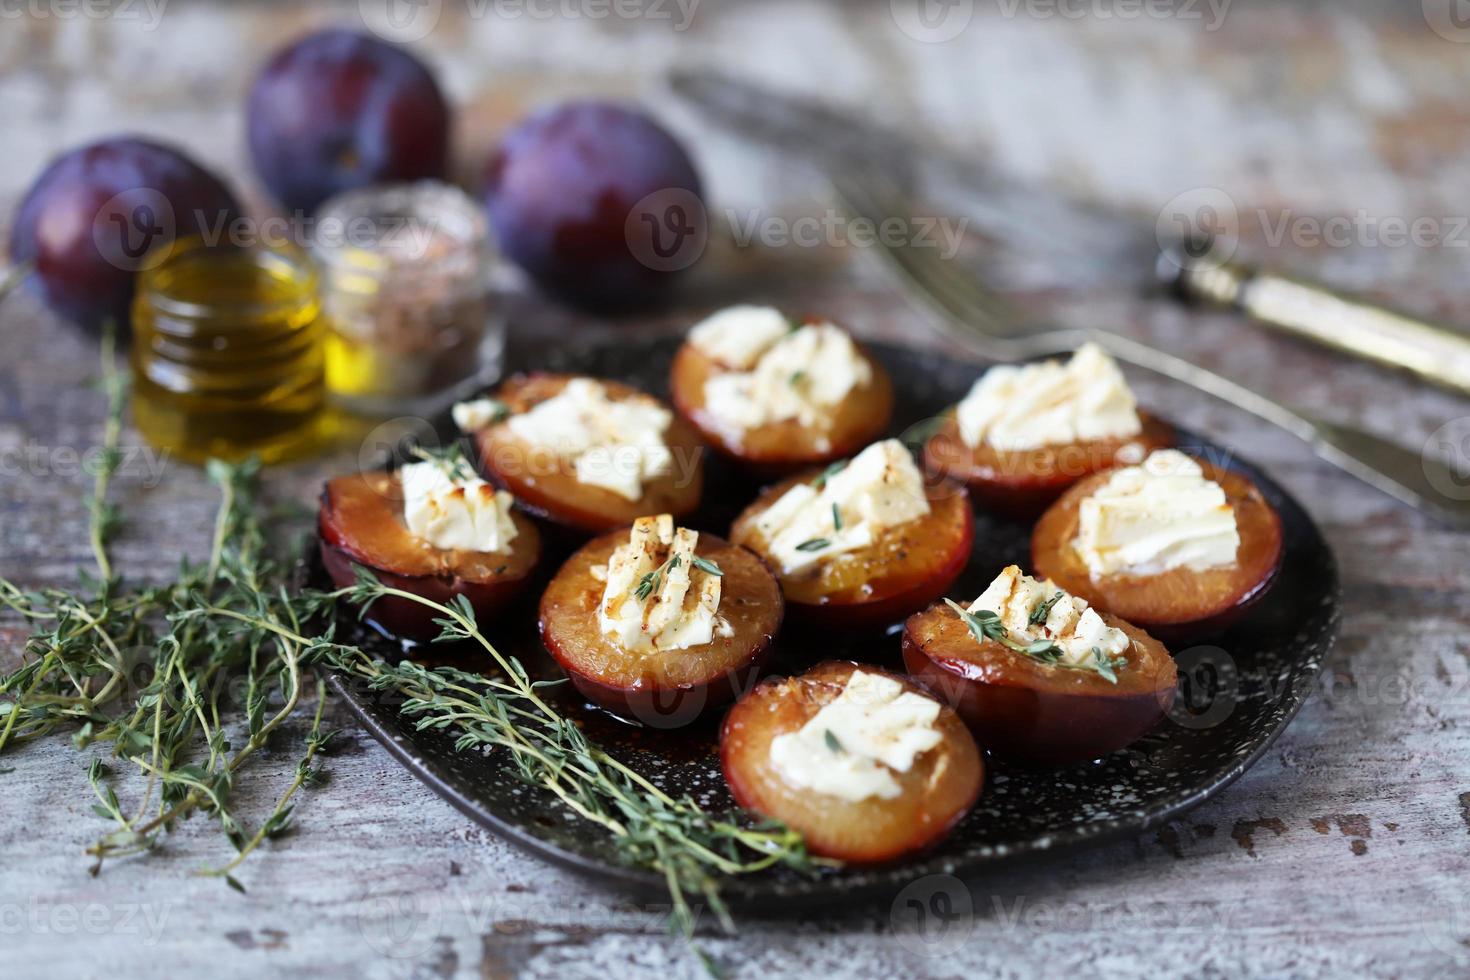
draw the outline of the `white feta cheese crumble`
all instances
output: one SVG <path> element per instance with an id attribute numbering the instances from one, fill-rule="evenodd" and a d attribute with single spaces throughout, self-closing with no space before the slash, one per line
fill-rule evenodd
<path id="1" fill-rule="evenodd" d="M 406 464 L 399 471 L 404 500 L 404 517 L 410 533 L 438 549 L 505 553 L 518 532 L 511 515 L 513 497 L 480 479 L 461 479 L 451 476 L 444 465 L 436 460 Z"/>
<path id="2" fill-rule="evenodd" d="M 628 542 L 615 549 L 604 571 L 606 584 L 599 610 L 600 630 L 624 649 L 635 651 L 674 650 L 708 644 L 717 636 L 734 635 L 728 623 L 717 615 L 721 596 L 721 577 L 694 564 L 698 532 L 675 526 L 671 514 L 635 520 Z"/>
<path id="3" fill-rule="evenodd" d="M 673 419 L 669 411 L 646 396 L 613 401 L 602 384 L 588 378 L 571 379 L 557 395 L 537 404 L 527 412 L 513 416 L 506 422 L 512 433 L 533 446 L 545 449 L 573 464 L 576 479 L 584 484 L 603 488 L 634 502 L 642 497 L 645 481 L 667 474 L 672 467 L 672 454 L 663 437 Z"/>
<path id="4" fill-rule="evenodd" d="M 984 373 L 957 407 L 956 416 L 962 441 L 971 448 L 986 444 L 999 451 L 1022 451 L 1089 440 L 1130 437 L 1143 431 L 1134 397 L 1115 361 L 1099 345 L 1088 343 L 1079 348 L 1065 365 L 1056 361 L 1020 366 L 999 365 Z"/>
<path id="5" fill-rule="evenodd" d="M 918 757 L 938 745 L 943 738 L 936 725 L 940 710 L 939 702 L 906 689 L 896 679 L 858 669 L 851 674 L 839 696 L 821 708 L 800 729 L 777 736 L 770 745 L 770 762 L 781 779 L 792 787 L 837 797 L 851 803 L 874 797 L 892 800 L 902 791 L 893 773 L 909 771 Z"/>
<path id="6" fill-rule="evenodd" d="M 931 513 L 923 477 L 907 449 L 896 438 L 872 444 L 851 460 L 841 471 L 828 477 L 820 489 L 804 482 L 789 489 L 753 522 L 754 530 L 765 543 L 765 551 L 789 575 L 818 561 L 872 545 L 883 531 L 912 521 Z"/>
<path id="7" fill-rule="evenodd" d="M 1140 465 L 1117 469 L 1101 487 L 1080 502 L 1078 534 L 1074 545 L 1093 577 L 1122 574 L 1152 575 L 1178 568 L 1200 570 L 1233 565 L 1241 541 L 1235 514 L 1221 485 L 1205 478 L 1197 462 L 1177 450 L 1156 450 Z"/>
<path id="8" fill-rule="evenodd" d="M 716 312 L 692 328 L 688 336 L 689 342 L 707 356 L 730 368 L 746 371 L 754 366 L 764 352 L 792 330 L 791 324 L 785 315 L 775 308 L 750 305 L 738 305 Z"/>
<path id="9" fill-rule="evenodd" d="M 738 441 L 749 429 L 794 419 L 804 426 L 822 429 L 829 427 L 833 411 L 853 390 L 872 382 L 872 367 L 846 332 L 830 323 L 808 324 L 792 330 L 778 311 L 746 308 L 724 311 L 694 329 L 689 341 L 733 370 L 716 373 L 705 379 L 703 407 L 732 441 Z"/>
<path id="10" fill-rule="evenodd" d="M 1130 648 L 1130 639 L 1122 630 L 1108 626 L 1098 613 L 1083 599 L 1069 594 L 1049 580 L 1038 580 L 1022 573 L 1018 566 L 1012 565 L 1004 569 L 989 586 L 967 609 L 972 614 L 993 612 L 1016 642 L 1050 641 L 1060 650 L 1059 663 L 1076 667 L 1095 666 L 1098 650 L 1104 658 L 1110 659 Z M 1032 617 L 1039 607 L 1049 602 L 1049 609 L 1041 623 L 1032 623 Z"/>
<path id="11" fill-rule="evenodd" d="M 468 433 L 484 429 L 498 421 L 504 416 L 506 409 L 502 403 L 493 399 L 483 398 L 454 404 L 451 410 L 452 417 L 455 424 L 461 431 Z"/>

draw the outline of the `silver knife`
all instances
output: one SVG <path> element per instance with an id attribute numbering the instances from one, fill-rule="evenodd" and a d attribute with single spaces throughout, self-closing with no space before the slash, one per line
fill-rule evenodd
<path id="1" fill-rule="evenodd" d="M 710 70 L 677 70 L 669 77 L 673 90 L 725 125 L 837 171 L 857 160 L 870 161 L 912 187 L 921 181 L 939 199 L 964 200 L 971 221 L 1010 248 L 1042 256 L 1057 278 L 1041 286 L 1166 286 L 1178 297 L 1198 303 L 1229 307 L 1278 332 L 1407 373 L 1458 393 L 1470 394 L 1470 335 L 1456 328 L 1365 303 L 1308 280 L 1255 267 L 1227 253 L 1189 241 L 1183 229 L 1197 225 L 1200 215 L 1179 214 L 1180 232 L 1161 243 L 1159 230 L 1122 215 L 1003 177 L 928 140 L 863 121 L 815 101 L 792 98 Z"/>
<path id="2" fill-rule="evenodd" d="M 914 182 L 914 148 L 886 130 L 872 129 L 823 106 L 796 101 L 717 75 L 704 72 L 679 72 L 670 79 L 676 91 L 731 127 L 786 150 L 796 149 L 828 173 L 847 208 L 872 219 L 899 212 L 885 206 Z M 1231 380 L 1120 335 L 1088 332 L 1126 361 L 1176 379 L 1235 404 L 1305 440 L 1319 457 L 1399 500 L 1456 525 L 1470 527 L 1470 496 L 1468 479 L 1427 451 L 1417 453 L 1365 431 L 1312 417 L 1275 402 Z M 997 315 L 1002 301 L 949 263 L 935 264 L 933 256 L 900 247 L 879 249 L 905 282 L 963 333 L 958 338 L 994 351 L 1024 352 L 1049 339 L 1074 341 L 1079 332 L 1023 326 L 1009 312 Z M 1068 202 L 1057 202 L 1054 220 L 1077 221 L 1087 231 L 1104 231 L 1118 219 Z M 1022 214 L 1002 197 L 995 207 L 996 215 L 1024 230 L 1037 217 L 1028 203 Z M 874 193 L 854 171 L 888 187 L 887 193 Z"/>

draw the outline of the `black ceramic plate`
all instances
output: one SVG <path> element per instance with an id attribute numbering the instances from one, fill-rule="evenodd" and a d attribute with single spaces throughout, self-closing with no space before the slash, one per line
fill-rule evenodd
<path id="1" fill-rule="evenodd" d="M 1290 721 L 1312 688 L 1336 630 L 1339 599 L 1335 559 L 1303 508 L 1259 470 L 1219 447 L 1184 433 L 1183 448 L 1201 451 L 1253 478 L 1282 515 L 1286 565 L 1271 594 L 1242 622 L 1208 646 L 1175 651 L 1182 684 L 1173 714 L 1138 744 L 1100 760 L 1059 770 L 1030 771 L 991 764 L 980 803 L 945 843 L 919 859 L 883 869 L 825 871 L 814 878 L 781 869 L 732 880 L 723 893 L 733 904 L 846 904 L 861 895 L 888 894 L 920 875 L 939 872 L 972 874 L 998 862 L 1138 834 L 1168 821 L 1219 792 L 1256 761 Z M 515 778 L 514 767 L 503 755 L 455 752 L 450 738 L 434 732 L 417 732 L 391 708 L 333 678 L 363 723 L 409 770 L 473 819 L 544 858 L 642 890 L 662 891 L 662 879 L 622 864 L 607 835 Z M 715 722 L 673 732 L 631 727 L 576 702 L 568 692 L 561 708 L 583 722 L 590 736 L 675 796 L 688 794 L 715 811 L 732 805 L 717 763 Z M 892 375 L 898 395 L 894 434 L 913 429 L 962 397 L 984 365 L 926 352 L 877 345 L 874 351 Z M 676 343 L 658 340 L 587 350 L 512 351 L 512 367 L 578 372 L 622 380 L 667 397 L 666 375 Z M 1029 565 L 1029 526 L 978 515 L 972 563 L 951 594 L 973 598 L 1008 562 Z M 892 633 L 844 642 L 827 637 L 783 638 L 777 670 L 839 657 L 897 666 L 899 638 Z M 536 640 L 532 606 L 490 631 L 498 646 L 549 677 L 557 673 Z M 338 636 L 391 659 L 401 656 L 399 648 L 345 613 Z M 750 498 L 744 491 L 712 500 L 696 526 L 724 534 L 731 514 Z M 716 474 L 706 485 L 720 489 L 736 486 L 733 476 Z M 308 561 L 307 576 L 323 583 L 321 568 Z"/>

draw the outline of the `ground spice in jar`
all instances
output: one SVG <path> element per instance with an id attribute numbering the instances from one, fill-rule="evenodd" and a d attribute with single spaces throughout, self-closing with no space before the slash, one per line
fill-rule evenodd
<path id="1" fill-rule="evenodd" d="M 481 208 L 462 191 L 441 183 L 425 182 L 349 191 L 326 202 L 316 221 L 313 251 L 322 269 L 322 304 L 329 328 L 327 343 L 327 385 L 335 403 L 354 413 L 377 416 L 404 414 L 431 415 L 484 386 L 497 374 L 505 333 L 492 301 L 489 276 L 492 257 L 487 223 Z"/>

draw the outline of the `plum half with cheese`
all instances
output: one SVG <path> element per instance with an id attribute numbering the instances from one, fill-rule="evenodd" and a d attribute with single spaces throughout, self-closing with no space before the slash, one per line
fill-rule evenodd
<path id="1" fill-rule="evenodd" d="M 571 556 L 548 585 L 540 604 L 540 633 L 544 645 L 583 696 L 613 711 L 653 727 L 677 727 L 747 691 L 768 654 L 783 617 L 783 599 L 774 576 L 757 556 L 718 537 L 676 526 L 671 514 L 640 518 L 630 527 L 594 539 Z"/>
<path id="2" fill-rule="evenodd" d="M 926 469 L 966 483 L 977 503 L 1004 515 L 1020 518 L 1035 517 L 1070 485 L 1099 471 L 1141 460 L 1148 452 L 1174 444 L 1174 432 L 1168 424 L 1138 409 L 1133 395 L 1115 361 L 1096 344 L 1086 344 L 1065 364 L 1053 361 L 1019 366 L 1001 365 L 988 370 L 959 404 L 944 416 L 923 450 Z"/>
<path id="3" fill-rule="evenodd" d="M 1279 514 L 1248 477 L 1172 450 L 1155 452 L 1139 465 L 1096 475 L 1072 488 L 1038 520 L 1032 535 L 1032 561 L 1037 570 L 1069 591 L 1167 640 L 1191 640 L 1218 632 L 1232 624 L 1264 597 L 1278 576 L 1284 551 Z"/>
<path id="4" fill-rule="evenodd" d="M 318 520 L 321 557 L 326 571 L 339 587 L 350 587 L 356 579 L 355 565 L 370 571 L 385 585 L 443 605 L 463 595 L 483 622 L 524 592 L 541 556 L 541 538 L 534 521 L 512 509 L 511 496 L 474 477 L 462 460 L 432 460 L 408 464 L 396 472 L 372 472 L 333 478 L 323 489 Z M 432 640 L 441 630 L 433 621 L 439 613 L 412 599 L 390 595 L 376 600 L 366 615 L 394 635 L 418 641 Z"/>
<path id="5" fill-rule="evenodd" d="M 457 418 L 475 438 L 482 467 L 494 483 L 509 490 L 526 510 L 553 523 L 585 533 L 597 533 L 627 525 L 640 516 L 664 512 L 683 517 L 698 508 L 703 484 L 703 447 L 693 429 L 656 398 L 621 383 L 578 376 L 539 373 L 514 377 L 493 393 L 492 399 L 458 406 Z"/>
<path id="6" fill-rule="evenodd" d="M 973 807 L 983 786 L 984 764 L 975 742 L 953 710 L 897 675 L 847 662 L 826 662 L 796 677 L 766 680 L 727 712 L 719 745 L 725 778 L 737 803 L 748 811 L 779 820 L 801 833 L 810 853 L 854 864 L 878 864 L 925 850 L 946 836 Z"/>
<path id="7" fill-rule="evenodd" d="M 832 628 L 857 629 L 897 622 L 942 595 L 967 564 L 974 538 L 973 515 L 964 488 L 945 483 L 927 483 L 902 442 L 887 440 L 868 447 L 849 462 L 795 477 L 769 488 L 735 520 L 731 539 L 761 555 L 777 573 L 791 612 L 807 622 Z"/>
<path id="8" fill-rule="evenodd" d="M 1177 668 L 1165 647 L 1136 626 L 1097 610 L 1052 582 L 1035 580 L 1009 565 L 968 608 L 946 600 L 908 619 L 902 641 L 904 661 L 912 677 L 959 712 L 981 745 L 1001 759 L 1027 764 L 1060 765 L 1093 759 L 1129 745 L 1157 725 L 1173 703 Z"/>
<path id="9" fill-rule="evenodd" d="M 737 305 L 718 312 L 694 327 L 676 355 L 671 370 L 670 387 L 675 408 L 722 454 L 764 475 L 775 475 L 849 456 L 882 434 L 891 419 L 894 400 L 892 384 L 884 368 L 843 330 L 828 321 L 813 320 L 798 326 L 775 308 Z"/>

